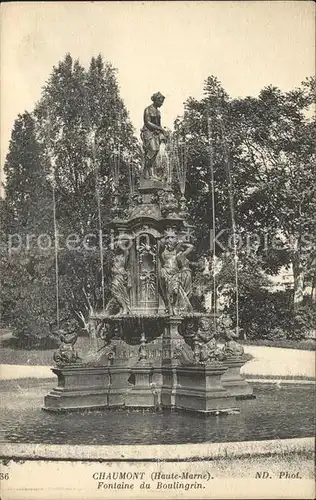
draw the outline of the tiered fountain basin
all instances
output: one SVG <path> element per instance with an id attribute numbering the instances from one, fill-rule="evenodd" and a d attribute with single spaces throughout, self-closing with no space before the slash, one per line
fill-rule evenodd
<path id="1" fill-rule="evenodd" d="M 91 347 L 76 363 L 60 364 L 52 369 L 58 378 L 58 385 L 45 398 L 44 410 L 59 411 L 90 409 L 124 409 L 147 410 L 174 409 L 194 411 L 206 414 L 220 414 L 238 410 L 236 396 L 252 395 L 252 389 L 240 375 L 240 369 L 247 360 L 240 356 L 238 360 L 207 360 L 198 363 L 194 357 L 193 335 L 186 330 L 187 323 L 196 328 L 202 317 L 212 318 L 212 315 L 201 313 L 190 313 L 172 316 L 164 313 L 158 314 L 137 314 L 109 316 L 102 312 L 91 318 L 95 323 L 95 329 L 91 339 Z M 240 386 L 240 394 L 238 390 L 238 377 Z M 230 384 L 234 390 L 230 393 Z"/>

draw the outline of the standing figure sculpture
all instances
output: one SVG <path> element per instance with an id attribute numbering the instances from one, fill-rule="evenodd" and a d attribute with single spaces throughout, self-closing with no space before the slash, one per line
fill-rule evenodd
<path id="1" fill-rule="evenodd" d="M 115 254 L 112 266 L 112 276 L 111 293 L 112 297 L 106 307 L 105 312 L 109 314 L 113 314 L 113 310 L 119 306 L 119 310 L 116 314 L 130 314 L 130 301 L 129 294 L 130 282 L 127 267 L 129 252 L 129 250 L 124 247 L 122 241 L 122 245 L 116 243 L 115 248 Z"/>
<path id="2" fill-rule="evenodd" d="M 193 245 L 186 243 L 181 243 L 180 248 L 180 252 L 177 257 L 178 264 L 180 268 L 180 279 L 182 288 L 187 298 L 190 299 L 193 290 L 192 283 L 192 274 L 191 263 L 187 257 L 188 253 L 192 252 Z"/>
<path id="3" fill-rule="evenodd" d="M 162 241 L 160 245 L 160 261 L 161 265 L 159 279 L 160 291 L 166 307 L 167 312 L 171 314 L 175 314 L 175 307 L 180 311 L 192 311 L 192 306 L 189 299 L 192 292 L 191 277 L 191 272 L 188 265 L 187 255 L 193 250 L 193 245 L 179 241 L 176 234 L 170 231 Z"/>
<path id="4" fill-rule="evenodd" d="M 150 179 L 159 180 L 156 169 L 156 160 L 161 144 L 166 141 L 166 132 L 161 125 L 161 115 L 159 109 L 163 104 L 165 97 L 159 92 L 155 93 L 150 99 L 154 102 L 144 110 L 144 124 L 141 130 L 141 139 L 142 139 L 145 157 L 144 170 L 144 179 Z"/>

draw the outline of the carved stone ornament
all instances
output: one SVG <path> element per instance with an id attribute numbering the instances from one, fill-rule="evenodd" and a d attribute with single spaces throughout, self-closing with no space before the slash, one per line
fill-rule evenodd
<path id="1" fill-rule="evenodd" d="M 168 190 L 169 191 L 162 191 L 159 196 L 160 196 L 160 202 L 161 212 L 164 218 L 165 217 L 173 217 L 178 216 L 178 212 L 179 206 L 178 202 L 173 192 Z"/>
<path id="2" fill-rule="evenodd" d="M 78 332 L 67 332 L 63 330 L 59 330 L 58 334 L 61 341 L 59 348 L 54 352 L 53 357 L 54 362 L 58 365 L 72 364 L 78 361 L 79 357 L 77 352 L 74 347 L 78 337 Z"/>
<path id="3" fill-rule="evenodd" d="M 243 356 L 244 352 L 244 347 L 239 343 L 237 341 L 239 337 L 237 333 L 234 331 L 232 322 L 230 318 L 226 315 L 222 315 L 219 319 L 218 324 L 221 336 L 225 341 L 223 349 L 223 354 L 227 357 L 239 357 Z"/>
<path id="4" fill-rule="evenodd" d="M 239 357 L 243 356 L 244 352 L 244 347 L 235 340 L 236 337 L 237 339 L 237 335 L 233 332 L 226 332 L 226 341 L 223 348 L 223 352 L 226 358 L 227 357 Z"/>
<path id="5" fill-rule="evenodd" d="M 194 349 L 196 360 L 202 363 L 206 363 L 212 361 L 222 361 L 224 357 L 221 349 L 218 348 L 213 329 L 212 324 L 212 319 L 206 316 L 200 318 L 198 330 L 196 336 L 194 340 Z"/>

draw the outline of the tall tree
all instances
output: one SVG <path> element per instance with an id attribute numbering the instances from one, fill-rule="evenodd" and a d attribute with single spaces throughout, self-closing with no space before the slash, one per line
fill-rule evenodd
<path id="1" fill-rule="evenodd" d="M 47 182 L 47 165 L 44 160 L 43 151 L 37 139 L 36 134 L 35 122 L 33 116 L 26 111 L 23 115 L 19 115 L 14 124 L 9 147 L 9 152 L 5 161 L 4 170 L 6 180 L 5 189 L 5 207 L 7 216 L 5 221 L 5 226 L 6 232 L 30 232 L 35 229 L 38 235 L 47 229 L 47 217 L 49 217 L 47 202 L 49 195 L 49 186 Z"/>
<path id="2" fill-rule="evenodd" d="M 304 285 L 304 275 L 313 260 L 313 214 L 315 210 L 315 158 L 313 154 L 315 150 L 315 120 L 307 115 L 314 98 L 313 89 L 315 84 L 313 79 L 309 79 L 298 89 L 285 93 L 274 87 L 264 88 L 257 98 L 230 99 L 216 78 L 211 76 L 205 83 L 205 97 L 200 101 L 190 98 L 185 104 L 184 116 L 176 125 L 186 139 L 188 154 L 188 177 L 187 190 L 191 215 L 200 228 L 200 233 L 205 235 L 212 226 L 212 216 L 210 161 L 212 152 L 215 180 L 216 221 L 217 233 L 224 229 L 226 244 L 231 224 L 229 197 L 229 180 L 226 166 L 230 167 L 233 187 L 235 211 L 238 233 L 243 239 L 243 244 L 251 245 L 251 238 L 254 232 L 260 237 L 256 250 L 261 268 L 276 274 L 282 265 L 292 263 L 294 276 L 294 299 L 296 305 L 302 298 L 302 289 Z M 202 251 L 207 247 L 207 236 L 205 236 Z M 218 244 L 218 252 L 223 253 L 224 249 Z"/>
<path id="3" fill-rule="evenodd" d="M 282 256 L 285 262 L 292 265 L 294 280 L 294 306 L 298 306 L 303 300 L 306 283 L 305 277 L 315 258 L 315 222 L 316 198 L 315 183 L 316 179 L 315 148 L 316 144 L 315 127 L 315 117 L 310 115 L 310 109 L 315 101 L 315 79 L 308 79 L 297 89 L 284 93 L 279 89 L 271 86 L 260 91 L 258 99 L 248 99 L 245 106 L 240 102 L 233 103 L 239 113 L 240 129 L 243 139 L 243 156 L 254 165 L 258 181 L 246 205 L 253 208 L 253 215 L 258 222 L 266 220 L 271 232 L 277 230 L 280 237 L 278 248 L 282 251 L 271 248 L 269 256 Z M 273 242 L 271 237 L 269 245 L 273 247 Z"/>
<path id="4" fill-rule="evenodd" d="M 52 276 L 49 270 L 53 263 L 51 251 L 52 231 L 52 206 L 50 192 L 50 187 L 47 180 L 48 169 L 44 158 L 43 151 L 37 139 L 34 117 L 26 111 L 23 115 L 19 115 L 13 127 L 8 153 L 4 168 L 6 176 L 5 197 L 2 203 L 2 235 L 3 240 L 1 260 L 1 293 L 2 321 L 8 322 L 20 332 L 29 332 L 45 334 L 45 329 L 37 328 L 39 321 L 39 315 L 33 311 L 37 296 L 42 302 L 41 313 L 40 317 L 50 316 L 51 308 L 50 296 L 54 286 Z M 51 292 L 47 294 L 47 287 Z"/>
<path id="5" fill-rule="evenodd" d="M 139 161 L 137 143 L 124 103 L 120 97 L 115 69 L 100 56 L 91 59 L 90 68 L 86 70 L 68 54 L 53 69 L 33 114 L 26 113 L 19 117 L 14 127 L 6 167 L 6 232 L 12 231 L 20 233 L 22 227 L 25 237 L 36 228 L 36 234 L 47 233 L 53 243 L 46 252 L 38 252 L 34 255 L 20 251 L 18 260 L 9 259 L 7 263 L 8 278 L 3 288 L 5 297 L 13 297 L 12 307 L 4 309 L 14 311 L 19 331 L 24 339 L 30 331 L 47 333 L 56 323 L 56 277 L 54 244 L 58 246 L 58 303 L 61 323 L 73 314 L 84 323 L 92 308 L 102 307 L 103 290 L 108 291 L 107 272 L 110 263 L 109 236 L 106 228 L 114 196 L 114 184 L 127 199 L 130 192 Z M 15 272 L 16 279 L 10 281 Z M 55 208 L 55 221 L 52 216 Z"/>
<path id="6" fill-rule="evenodd" d="M 56 193 L 57 223 L 59 232 L 64 234 L 59 243 L 66 249 L 59 256 L 61 272 L 64 268 L 67 277 L 64 281 L 66 300 L 71 301 L 74 309 L 82 317 L 88 309 L 102 307 L 102 282 L 109 264 L 109 252 L 105 252 L 108 241 L 105 230 L 106 224 L 109 220 L 114 198 L 114 185 L 119 186 L 121 196 L 128 196 L 132 173 L 131 166 L 134 161 L 137 166 L 137 149 L 132 127 L 124 104 L 120 96 L 115 70 L 109 63 L 105 63 L 100 55 L 91 59 L 90 67 L 87 71 L 68 54 L 54 69 L 43 91 L 42 97 L 35 110 L 42 143 L 47 152 L 53 170 Z M 80 248 L 69 252 L 66 248 L 66 236 L 75 233 L 80 240 Z M 104 237 L 101 242 L 100 230 Z M 101 244 L 104 251 L 100 254 Z"/>

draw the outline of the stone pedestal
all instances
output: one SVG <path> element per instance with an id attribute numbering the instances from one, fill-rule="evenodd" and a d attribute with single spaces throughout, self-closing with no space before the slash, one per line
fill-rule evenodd
<path id="1" fill-rule="evenodd" d="M 175 396 L 177 383 L 176 372 L 176 362 L 174 362 L 173 365 L 167 366 L 162 365 L 161 370 L 163 382 L 161 389 L 160 398 L 161 406 L 165 408 L 175 408 Z"/>
<path id="2" fill-rule="evenodd" d="M 161 406 L 161 391 L 163 382 L 163 378 L 161 368 L 161 364 L 158 365 L 160 366 L 154 366 L 153 369 L 152 377 L 151 382 L 152 388 L 154 392 L 155 396 L 155 403 L 157 400 L 157 406 Z"/>
<path id="3" fill-rule="evenodd" d="M 116 363 L 109 367 L 110 383 L 108 393 L 108 407 L 114 407 L 125 406 L 127 402 L 127 397 L 134 386 L 128 382 L 129 378 L 131 374 L 131 370 L 127 363 Z"/>
<path id="4" fill-rule="evenodd" d="M 44 399 L 44 405 L 43 409 L 49 411 L 56 411 L 107 408 L 108 402 L 109 370 L 107 366 L 101 367 L 89 367 L 74 365 L 70 365 L 63 367 L 53 368 L 52 371 L 58 376 L 58 386 L 51 391 Z"/>
<path id="5" fill-rule="evenodd" d="M 178 331 L 178 328 L 182 321 L 181 317 L 175 316 L 166 319 L 166 325 L 162 341 L 162 357 L 161 370 L 162 376 L 161 399 L 161 406 L 169 408 L 174 408 L 175 404 L 175 397 L 177 382 L 176 369 L 178 362 L 174 357 L 175 351 L 184 341 Z"/>
<path id="6" fill-rule="evenodd" d="M 145 361 L 140 361 L 133 367 L 132 372 L 135 378 L 135 384 L 132 389 L 129 393 L 128 400 L 125 405 L 131 407 L 146 408 L 153 408 L 158 405 L 157 391 L 154 391 L 153 387 L 151 386 L 151 382 L 153 370 L 151 364 Z"/>
<path id="7" fill-rule="evenodd" d="M 247 361 L 246 357 L 240 356 L 242 357 L 228 357 L 224 362 L 224 366 L 228 369 L 222 374 L 221 381 L 224 387 L 229 393 L 230 395 L 235 397 L 239 399 L 256 398 L 253 394 L 253 389 L 241 374 L 240 371 L 242 367 Z"/>
<path id="8" fill-rule="evenodd" d="M 235 398 L 231 397 L 221 383 L 221 377 L 226 369 L 221 362 L 215 363 L 180 366 L 176 368 L 178 382 L 175 400 L 176 408 L 198 412 L 206 414 L 213 414 L 226 413 L 235 410 L 239 410 L 236 406 Z"/>

